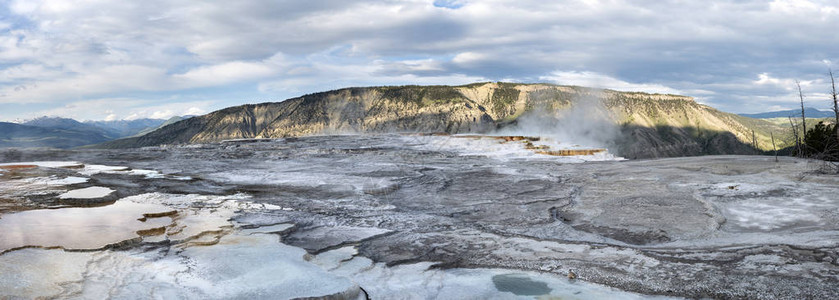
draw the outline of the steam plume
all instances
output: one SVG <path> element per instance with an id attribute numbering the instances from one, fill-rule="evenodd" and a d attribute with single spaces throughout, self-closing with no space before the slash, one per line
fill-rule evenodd
<path id="1" fill-rule="evenodd" d="M 610 149 L 614 153 L 615 142 L 620 134 L 620 130 L 611 111 L 603 103 L 604 98 L 601 92 L 595 92 L 579 96 L 571 100 L 571 108 L 561 109 L 553 109 L 547 104 L 551 101 L 536 101 L 534 108 L 517 119 L 516 124 L 504 128 L 498 131 L 498 134 L 509 135 L 534 135 L 551 138 L 563 144 Z"/>

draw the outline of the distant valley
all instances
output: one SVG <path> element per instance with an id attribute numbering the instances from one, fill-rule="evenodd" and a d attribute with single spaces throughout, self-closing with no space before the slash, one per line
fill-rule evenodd
<path id="1" fill-rule="evenodd" d="M 174 117 L 168 120 L 162 119 L 146 119 L 103 121 L 90 121 L 80 122 L 69 118 L 47 117 L 41 117 L 21 123 L 0 122 L 0 147 L 37 147 L 70 148 L 100 143 L 126 137 L 141 135 L 155 130 L 160 127 L 183 119 L 183 117 Z"/>

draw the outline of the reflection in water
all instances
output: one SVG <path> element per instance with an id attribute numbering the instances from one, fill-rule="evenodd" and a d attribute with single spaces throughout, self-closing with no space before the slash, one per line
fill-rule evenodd
<path id="1" fill-rule="evenodd" d="M 137 231 L 168 226 L 172 221 L 170 217 L 148 219 L 144 222 L 137 219 L 144 217 L 142 213 L 159 213 L 171 211 L 167 206 L 153 204 L 142 204 L 126 201 L 118 201 L 111 205 L 102 207 L 86 208 L 68 208 L 35 210 L 3 215 L 0 219 L 0 252 L 24 246 L 61 247 L 68 249 L 98 249 L 109 245 L 138 237 Z"/>

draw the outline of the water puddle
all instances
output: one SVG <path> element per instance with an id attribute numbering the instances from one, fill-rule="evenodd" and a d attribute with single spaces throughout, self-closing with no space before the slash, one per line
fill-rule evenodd
<path id="1" fill-rule="evenodd" d="M 528 276 L 520 274 L 502 274 L 500 275 L 496 275 L 492 277 L 492 281 L 497 290 L 503 292 L 510 292 L 519 296 L 530 296 L 547 295 L 553 290 L 548 287 L 547 283 L 532 280 Z"/>
<path id="2" fill-rule="evenodd" d="M 93 199 L 102 198 L 111 194 L 111 193 L 115 191 L 109 188 L 101 187 L 89 187 L 80 189 L 68 191 L 58 196 L 59 199 Z"/>
<path id="3" fill-rule="evenodd" d="M 143 204 L 125 201 L 118 201 L 112 205 L 102 207 L 47 209 L 27 211 L 3 215 L 0 219 L 0 252 L 25 246 L 54 247 L 61 247 L 67 249 L 98 249 L 114 244 L 140 237 L 137 232 L 162 227 L 169 225 L 172 221 L 170 217 L 152 218 L 147 218 L 145 222 L 139 220 L 144 214 L 155 213 L 163 213 L 173 210 L 165 206 L 152 204 Z"/>

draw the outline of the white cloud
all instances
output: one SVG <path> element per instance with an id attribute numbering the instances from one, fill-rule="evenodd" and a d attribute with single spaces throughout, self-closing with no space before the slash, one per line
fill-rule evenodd
<path id="1" fill-rule="evenodd" d="M 185 73 L 179 74 L 173 76 L 175 80 L 183 81 L 185 86 L 206 86 L 221 85 L 251 79 L 261 78 L 269 76 L 279 71 L 273 67 L 260 63 L 234 61 L 215 65 L 205 66 L 189 70 Z"/>
<path id="2" fill-rule="evenodd" d="M 487 55 L 474 52 L 464 52 L 457 54 L 452 60 L 453 63 L 458 64 L 468 64 L 480 61 L 480 60 L 488 58 L 487 57 Z"/>
<path id="3" fill-rule="evenodd" d="M 790 86 L 795 85 L 795 80 L 791 79 L 783 79 L 771 77 L 768 73 L 762 73 L 758 75 L 758 79 L 754 83 L 758 85 L 770 85 L 783 86 L 788 89 L 793 88 Z"/>
<path id="4" fill-rule="evenodd" d="M 206 110 L 203 109 L 198 107 L 190 107 L 182 114 L 185 115 L 202 115 L 206 113 Z"/>
<path id="5" fill-rule="evenodd" d="M 562 85 L 573 85 L 600 88 L 622 91 L 645 92 L 667 94 L 681 94 L 681 91 L 665 86 L 659 84 L 641 83 L 632 83 L 609 76 L 587 71 L 582 72 L 570 71 L 556 71 L 547 76 L 541 76 L 540 80 L 550 81 Z"/>
<path id="6" fill-rule="evenodd" d="M 796 81 L 802 88 L 804 90 L 813 85 L 817 82 L 821 82 L 823 80 L 799 80 L 791 78 L 779 78 L 771 76 L 769 73 L 760 73 L 757 80 L 753 81 L 754 84 L 760 86 L 772 86 L 783 89 L 797 92 L 797 88 Z"/>
<path id="7" fill-rule="evenodd" d="M 152 113 L 149 117 L 155 119 L 167 119 L 172 117 L 175 113 L 171 110 L 165 110 L 163 111 L 156 111 Z M 139 117 L 140 116 L 134 115 L 131 116 L 135 116 Z"/>
<path id="8" fill-rule="evenodd" d="M 191 115 L 200 115 L 211 109 L 219 109 L 224 107 L 218 107 L 217 101 L 192 101 L 188 102 L 168 103 L 161 103 L 149 106 L 129 108 L 125 110 L 126 119 L 150 118 L 161 119 L 167 119 L 174 116 Z"/>
<path id="9" fill-rule="evenodd" d="M 56 70 L 48 68 L 43 65 L 37 64 L 20 64 L 4 69 L 0 70 L 0 83 L 5 82 L 16 82 L 22 80 L 49 79 L 54 78 L 65 74 Z"/>
<path id="10" fill-rule="evenodd" d="M 107 93 L 126 91 L 142 91 L 157 90 L 168 85 L 165 82 L 165 70 L 161 69 L 137 65 L 114 65 L 104 67 L 88 73 L 73 75 L 66 77 L 43 81 L 37 80 L 14 85 L 8 85 L 0 89 L 0 103 L 18 103 L 47 102 L 66 99 L 81 98 L 87 96 L 95 96 Z"/>
<path id="11" fill-rule="evenodd" d="M 831 7 L 824 7 L 814 2 L 806 0 L 774 0 L 769 4 L 770 10 L 788 14 L 807 14 L 818 13 L 823 11 L 828 13 L 831 11 Z"/>
<path id="12" fill-rule="evenodd" d="M 252 0 L 209 2 L 151 0 L 147 1 L 101 1 L 15 0 L 5 3 L 9 15 L 0 24 L 0 109 L 3 117 L 26 114 L 34 106 L 76 114 L 65 105 L 106 98 L 130 98 L 142 102 L 135 107 L 150 107 L 136 116 L 164 115 L 168 109 L 177 115 L 190 107 L 208 110 L 209 106 L 151 109 L 160 104 L 150 99 L 168 98 L 170 103 L 189 103 L 207 95 L 225 94 L 217 106 L 241 105 L 244 96 L 280 100 L 297 94 L 355 85 L 414 84 L 458 84 L 481 80 L 508 79 L 523 82 L 545 80 L 623 90 L 697 94 L 708 103 L 731 111 L 751 111 L 758 96 L 781 100 L 789 94 L 789 78 L 798 78 L 812 94 L 824 92 L 825 62 L 839 61 L 839 54 L 825 41 L 839 16 L 836 2 L 827 0 L 725 1 L 598 1 L 592 0 L 546 1 L 527 0 L 439 1 L 429 0 L 383 1 L 364 0 L 272 1 Z M 129 114 L 114 112 L 121 119 Z"/>
<path id="13" fill-rule="evenodd" d="M 248 62 L 236 61 L 194 68 L 184 73 L 171 75 L 167 74 L 165 69 L 134 65 L 112 65 L 68 77 L 58 77 L 56 71 L 47 70 L 40 66 L 22 65 L 0 71 L 0 82 L 24 79 L 35 79 L 28 82 L 0 88 L 0 103 L 31 102 L 46 102 L 90 96 L 98 96 L 111 93 L 145 91 L 168 91 L 202 87 L 210 87 L 267 77 L 277 73 L 280 66 L 271 60 L 258 62 Z"/>
<path id="14" fill-rule="evenodd" d="M 307 71 L 305 76 L 297 76 L 259 83 L 259 90 L 268 93 L 275 92 L 294 93 L 296 95 L 341 88 L 351 86 L 370 86 L 416 84 L 420 85 L 431 84 L 447 84 L 456 85 L 488 80 L 483 77 L 456 74 L 442 73 L 419 76 L 413 73 L 437 70 L 437 63 L 430 61 L 408 61 L 396 63 L 356 64 L 334 65 L 315 61 L 305 63 Z"/>
<path id="15" fill-rule="evenodd" d="M 206 111 L 198 107 L 187 107 L 190 105 L 194 105 L 197 103 L 191 103 L 187 104 L 165 105 L 139 110 L 135 110 L 124 119 L 129 120 L 144 118 L 161 119 L 168 119 L 175 116 L 194 115 L 203 115 Z M 159 109 L 161 110 L 154 110 Z"/>
<path id="16" fill-rule="evenodd" d="M 73 118 L 79 120 L 118 120 L 123 119 L 130 120 L 144 118 L 159 118 L 164 119 L 178 115 L 200 115 L 212 109 L 220 109 L 219 101 L 213 100 L 192 101 L 171 103 L 164 99 L 105 98 L 69 102 L 59 107 L 42 110 L 34 110 L 23 114 L 11 116 L 0 112 L 0 118 L 6 118 L 13 119 L 17 118 L 30 119 L 42 116 L 57 116 Z"/>

